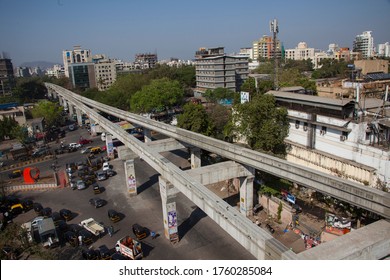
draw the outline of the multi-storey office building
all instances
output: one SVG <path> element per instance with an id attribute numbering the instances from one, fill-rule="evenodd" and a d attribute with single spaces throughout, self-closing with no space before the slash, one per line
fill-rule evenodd
<path id="1" fill-rule="evenodd" d="M 273 37 L 265 35 L 263 37 L 258 40 L 253 42 L 253 47 L 252 45 L 253 51 L 253 55 L 252 59 L 254 60 L 258 60 L 260 58 L 269 59 L 274 58 L 274 44 Z M 276 40 L 276 52 L 277 57 L 281 58 L 281 44 L 279 40 Z"/>
<path id="2" fill-rule="evenodd" d="M 248 56 L 243 56 L 225 55 L 223 47 L 205 49 L 203 48 L 196 52 L 195 58 L 196 80 L 196 92 L 199 94 L 205 93 L 208 89 L 212 90 L 218 88 L 226 88 L 234 91 L 238 91 L 242 84 L 247 78 L 249 73 L 248 68 Z"/>
<path id="3" fill-rule="evenodd" d="M 92 58 L 91 51 L 89 50 L 84 50 L 79 46 L 74 46 L 74 50 L 64 50 L 63 53 L 63 60 L 65 72 L 65 76 L 70 78 L 69 67 L 71 64 L 92 62 Z"/>

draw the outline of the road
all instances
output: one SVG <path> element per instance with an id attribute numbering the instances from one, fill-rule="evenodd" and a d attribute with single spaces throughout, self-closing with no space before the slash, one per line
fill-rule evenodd
<path id="1" fill-rule="evenodd" d="M 22 192 L 16 195 L 21 197 L 32 198 L 35 202 L 39 202 L 45 207 L 50 207 L 54 211 L 58 211 L 63 208 L 68 208 L 78 215 L 67 224 L 75 224 L 84 219 L 92 217 L 106 226 L 113 225 L 115 233 L 112 237 L 105 235 L 92 244 L 93 249 L 105 244 L 108 248 L 113 248 L 118 239 L 127 234 L 133 235 L 131 231 L 132 224 L 138 223 L 160 234 L 156 239 L 147 238 L 142 241 L 145 255 L 145 259 L 166 260 L 182 259 L 186 260 L 197 259 L 215 260 L 232 259 L 253 259 L 255 258 L 182 194 L 178 194 L 176 201 L 177 207 L 180 242 L 172 245 L 163 235 L 163 223 L 161 199 L 158 186 L 158 175 L 155 170 L 139 159 L 135 160 L 136 175 L 139 194 L 135 197 L 129 197 L 126 188 L 124 172 L 124 161 L 116 159 L 109 162 L 118 174 L 104 181 L 99 182 L 100 186 L 104 187 L 104 191 L 98 195 L 93 194 L 93 190 L 89 188 L 81 191 L 67 188 L 43 191 Z M 59 155 L 57 160 L 59 168 L 64 168 L 67 162 L 78 161 L 86 157 L 79 152 Z M 63 143 L 77 142 L 80 137 L 90 138 L 88 132 L 82 128 L 68 133 Z M 124 215 L 123 219 L 117 223 L 113 224 L 108 220 L 107 209 L 114 209 Z M 106 206 L 96 209 L 88 203 L 89 199 L 97 196 L 107 201 Z M 36 215 L 32 210 L 17 217 L 15 221 L 22 223 L 30 220 Z M 37 164 L 43 174 L 51 172 L 50 167 L 53 161 Z M 165 153 L 170 160 L 177 161 L 177 165 L 182 165 L 186 160 L 172 153 Z M 72 255 L 58 254 L 58 259 L 79 258 L 80 254 Z M 94 137 L 93 145 L 103 146 L 104 144 L 99 137 Z M 58 250 L 72 252 L 68 244 Z"/>

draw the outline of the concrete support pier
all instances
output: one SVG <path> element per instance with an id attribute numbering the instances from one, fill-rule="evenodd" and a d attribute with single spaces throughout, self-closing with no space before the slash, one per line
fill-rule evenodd
<path id="1" fill-rule="evenodd" d="M 247 217 L 252 215 L 253 203 L 253 186 L 255 170 L 254 168 L 246 166 L 246 168 L 251 175 L 244 177 L 240 177 L 240 210 L 241 214 L 242 214 Z"/>
<path id="2" fill-rule="evenodd" d="M 164 230 L 164 234 L 167 239 L 172 243 L 177 243 L 179 240 L 177 219 L 176 202 L 175 202 L 178 191 L 173 185 L 161 176 L 159 176 L 159 181 L 160 191 L 162 203 L 163 216 Z"/>
<path id="3" fill-rule="evenodd" d="M 134 162 L 134 158 L 132 158 L 130 159 L 125 161 L 124 165 L 126 180 L 126 185 L 128 192 L 130 196 L 136 196 L 137 194 L 137 184 L 135 170 Z"/>
<path id="4" fill-rule="evenodd" d="M 193 169 L 201 167 L 201 149 L 197 147 L 192 147 L 190 148 L 191 158 L 191 169 Z"/>
<path id="5" fill-rule="evenodd" d="M 82 111 L 80 109 L 76 108 L 77 124 L 78 122 L 79 127 L 83 126 L 82 125 Z"/>
<path id="6" fill-rule="evenodd" d="M 110 159 L 114 159 L 115 155 L 114 154 L 114 149 L 113 142 L 112 138 L 113 138 L 112 134 L 108 133 L 106 133 L 106 147 L 107 147 L 106 149 L 107 155 Z"/>
<path id="7" fill-rule="evenodd" d="M 145 143 L 152 142 L 151 130 L 146 128 L 144 128 L 144 141 Z"/>

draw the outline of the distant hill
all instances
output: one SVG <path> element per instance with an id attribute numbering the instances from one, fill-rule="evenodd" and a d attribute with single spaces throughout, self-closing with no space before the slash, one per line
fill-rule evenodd
<path id="1" fill-rule="evenodd" d="M 20 67 L 29 67 L 31 68 L 38 67 L 43 70 L 45 70 L 49 68 L 51 68 L 56 64 L 62 64 L 60 63 L 53 62 L 41 61 L 35 61 L 31 62 L 26 62 L 21 64 Z"/>

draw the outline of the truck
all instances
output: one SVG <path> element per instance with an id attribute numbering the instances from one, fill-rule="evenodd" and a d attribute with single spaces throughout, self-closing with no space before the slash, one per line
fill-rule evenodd
<path id="1" fill-rule="evenodd" d="M 116 251 L 123 255 L 124 256 L 134 260 L 143 258 L 143 254 L 141 246 L 141 243 L 135 239 L 134 239 L 127 235 L 118 240 L 115 247 Z"/>
<path id="2" fill-rule="evenodd" d="M 41 242 L 45 248 L 52 248 L 58 245 L 59 243 L 59 237 L 58 237 L 54 222 L 52 218 L 44 218 L 38 222 L 38 231 L 39 237 Z"/>
<path id="3" fill-rule="evenodd" d="M 17 146 L 19 147 L 14 147 L 14 148 L 10 150 L 10 154 L 13 160 L 17 161 L 18 160 L 24 160 L 28 159 L 29 155 L 29 153 L 26 147 L 22 146 Z"/>
<path id="4" fill-rule="evenodd" d="M 96 222 L 93 218 L 89 218 L 80 222 L 80 225 L 90 232 L 96 236 L 99 236 L 104 233 L 105 229 L 104 228 L 100 223 Z"/>

